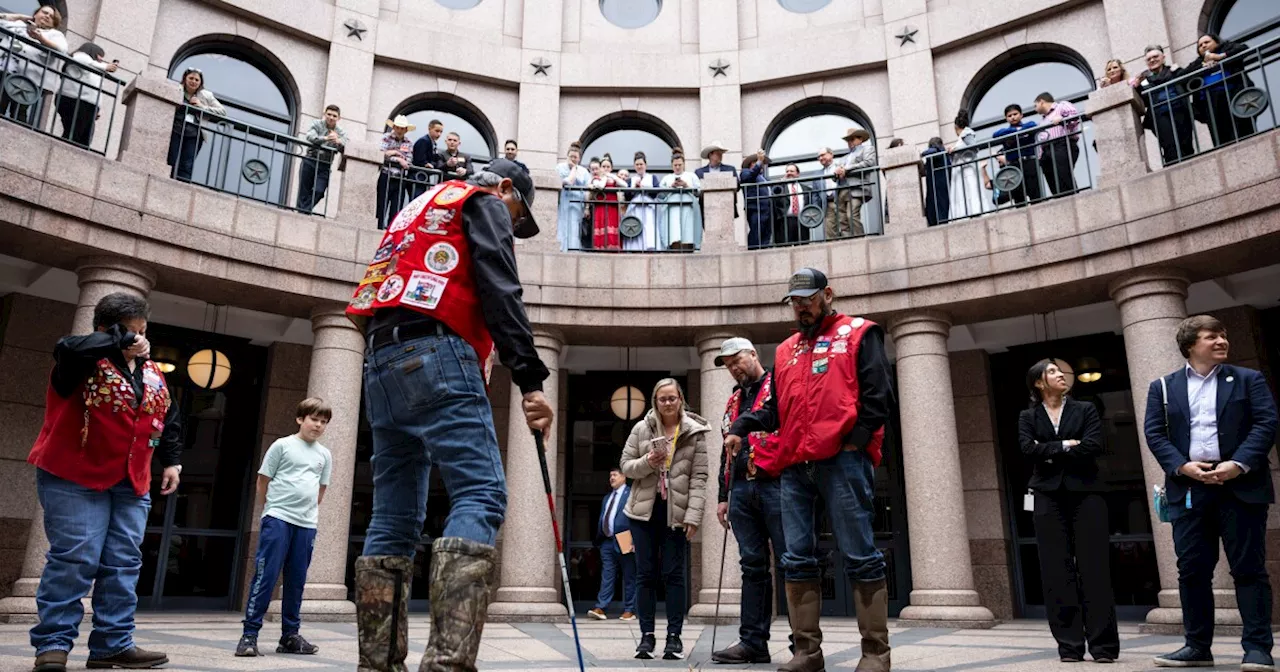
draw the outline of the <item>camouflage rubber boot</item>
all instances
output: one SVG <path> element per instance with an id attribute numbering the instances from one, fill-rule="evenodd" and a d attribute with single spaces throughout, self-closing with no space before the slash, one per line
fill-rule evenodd
<path id="1" fill-rule="evenodd" d="M 404 556 L 361 556 L 355 562 L 355 575 L 359 655 L 358 672 L 407 672 L 405 661 L 408 644 L 408 606 L 413 568 L 412 558 Z"/>
<path id="2" fill-rule="evenodd" d="M 496 551 L 494 547 L 458 537 L 438 538 L 434 543 L 430 575 L 431 628 L 429 643 L 418 672 L 476 672 L 476 659 L 486 617 L 491 587 L 495 584 Z"/>

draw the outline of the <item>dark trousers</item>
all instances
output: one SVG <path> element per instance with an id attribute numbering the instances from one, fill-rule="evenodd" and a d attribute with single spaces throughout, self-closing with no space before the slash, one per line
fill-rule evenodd
<path id="1" fill-rule="evenodd" d="M 654 633 L 657 590 L 660 570 L 666 598 L 667 634 L 681 635 L 687 604 L 685 569 L 689 546 L 684 530 L 667 527 L 667 501 L 656 495 L 652 515 L 649 521 L 632 521 L 631 527 L 637 571 L 639 621 L 642 634 Z"/>
<path id="2" fill-rule="evenodd" d="M 1119 639 L 1109 563 L 1110 548 L 1107 524 L 1108 517 L 1106 503 L 1101 494 L 1064 491 L 1047 493 L 1036 492 L 1034 519 L 1042 576 L 1045 604 L 1051 630 L 1058 644 L 1059 656 L 1083 658 L 1086 648 L 1093 657 L 1118 658 Z"/>
<path id="3" fill-rule="evenodd" d="M 331 174 L 331 162 L 327 161 L 322 162 L 317 158 L 303 158 L 299 173 L 299 189 L 296 209 L 303 212 L 310 213 L 317 202 L 323 199 L 327 190 Z"/>
<path id="4" fill-rule="evenodd" d="M 1207 122 L 1215 148 L 1234 142 L 1255 133 L 1254 119 L 1247 117 L 1243 118 L 1235 116 L 1231 111 L 1230 98 L 1242 88 L 1233 82 L 1230 90 L 1221 86 L 1210 89 L 1205 95 L 1207 99 Z"/>
<path id="5" fill-rule="evenodd" d="M 62 138 L 84 147 L 88 147 L 92 143 L 93 131 L 98 110 L 95 102 L 66 97 L 58 98 L 57 110 L 62 123 Z"/>
<path id="6" fill-rule="evenodd" d="M 770 211 L 748 209 L 747 213 L 748 225 L 748 249 L 754 249 L 771 246 L 773 242 L 773 237 L 771 215 Z"/>
<path id="7" fill-rule="evenodd" d="M 186 125 L 183 130 L 174 129 L 171 133 L 171 138 L 168 153 L 167 163 L 174 168 L 173 176 L 180 180 L 189 181 L 193 176 L 194 164 L 201 142 L 200 134 L 194 125 Z"/>
<path id="8" fill-rule="evenodd" d="M 1041 193 L 1038 161 L 1035 156 L 1018 158 L 1016 164 L 1022 172 L 1022 183 L 1011 192 L 1011 198 L 1014 203 L 1021 203 L 1029 200 L 1034 202 L 1041 198 Z"/>
<path id="9" fill-rule="evenodd" d="M 1171 165 L 1195 154 L 1193 117 L 1190 110 L 1183 104 L 1172 105 L 1165 104 L 1156 106 L 1147 114 L 1154 114 L 1154 127 L 1160 149 L 1163 165 Z"/>
<path id="10" fill-rule="evenodd" d="M 284 573 L 282 593 L 282 634 L 286 636 L 297 633 L 300 627 L 300 609 L 317 529 L 301 527 L 270 516 L 261 518 L 261 527 L 255 563 L 255 575 L 250 587 L 250 596 L 247 603 L 244 623 L 244 633 L 256 635 L 261 629 L 274 587 L 282 569 Z"/>
<path id="11" fill-rule="evenodd" d="M 40 102 L 30 105 L 22 105 L 0 90 L 0 114 L 17 123 L 31 127 L 38 125 Z M 0 72 L 0 83 L 5 79 L 4 73 Z M 0 64 L 4 60 L 0 58 Z"/>
<path id="12" fill-rule="evenodd" d="M 1214 600 L 1212 590 L 1213 573 L 1219 557 L 1219 538 L 1226 553 L 1235 585 L 1237 601 L 1243 624 L 1242 647 L 1247 651 L 1271 652 L 1273 641 L 1271 629 L 1272 591 L 1265 565 L 1267 504 L 1249 504 L 1240 501 L 1227 490 L 1228 486 L 1194 488 L 1191 494 L 1192 507 L 1173 520 L 1173 536 L 1179 571 L 1179 590 L 1182 606 L 1186 645 L 1207 651 L 1211 648 L 1214 631 Z"/>
<path id="13" fill-rule="evenodd" d="M 1042 145 L 1042 154 L 1039 158 L 1039 167 L 1045 178 L 1051 195 L 1059 195 L 1073 192 L 1076 188 L 1074 177 L 1074 165 L 1079 153 L 1078 146 L 1074 137 L 1059 138 Z"/>
<path id="14" fill-rule="evenodd" d="M 389 224 L 389 220 L 396 215 L 404 204 L 406 192 L 411 185 L 404 180 L 399 174 L 390 176 L 384 169 L 379 175 L 377 186 L 377 197 L 376 214 L 379 229 L 386 229 Z"/>
<path id="15" fill-rule="evenodd" d="M 786 549 L 780 497 L 780 482 L 776 480 L 748 480 L 741 478 L 733 485 L 728 515 L 728 519 L 738 543 L 742 578 L 740 638 L 743 644 L 757 651 L 766 651 L 773 614 L 772 600 L 774 593 L 773 575 L 781 581 L 784 575 L 781 561 Z M 773 554 L 772 563 L 770 555 L 771 546 Z"/>

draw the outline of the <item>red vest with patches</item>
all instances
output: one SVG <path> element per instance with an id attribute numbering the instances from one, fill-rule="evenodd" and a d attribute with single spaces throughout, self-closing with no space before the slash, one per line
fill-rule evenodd
<path id="1" fill-rule="evenodd" d="M 150 360 L 139 363 L 144 367 L 144 391 L 141 401 L 134 405 L 136 397 L 129 375 L 120 371 L 107 358 L 98 361 L 94 371 L 74 393 L 67 397 L 60 396 L 51 384 L 47 390 L 44 423 L 27 461 L 58 477 L 97 491 L 103 491 L 128 478 L 136 495 L 141 496 L 150 491 L 152 454 L 159 441 L 171 399 L 162 371 Z"/>
<path id="2" fill-rule="evenodd" d="M 425 314 L 441 322 L 475 349 L 487 385 L 496 348 L 484 320 L 463 223 L 463 204 L 480 191 L 475 186 L 459 181 L 449 181 L 436 186 L 407 205 L 390 224 L 346 311 L 350 315 L 371 317 L 380 308 L 403 307 Z"/>
<path id="3" fill-rule="evenodd" d="M 775 392 L 778 396 L 782 468 L 802 462 L 823 460 L 834 456 L 843 448 L 843 440 L 859 418 L 859 380 L 857 374 L 857 358 L 862 336 L 875 324 L 865 319 L 833 314 L 825 319 L 818 335 L 809 340 L 797 332 L 777 347 L 775 355 Z M 880 464 L 884 432 L 883 427 L 875 432 L 865 449 L 876 466 Z"/>
<path id="4" fill-rule="evenodd" d="M 777 478 L 782 472 L 779 432 L 753 432 L 747 437 L 748 449 L 748 477 L 754 477 L 757 469 L 763 470 L 772 477 Z M 735 389 L 727 404 L 722 426 L 727 430 L 738 419 L 742 393 L 742 387 Z M 749 411 L 759 410 L 772 396 L 772 372 L 767 372 Z M 732 470 L 732 463 L 726 460 L 726 469 Z"/>

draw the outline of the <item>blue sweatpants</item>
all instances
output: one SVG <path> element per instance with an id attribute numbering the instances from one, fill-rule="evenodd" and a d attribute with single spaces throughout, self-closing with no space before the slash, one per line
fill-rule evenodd
<path id="1" fill-rule="evenodd" d="M 283 567 L 284 575 L 282 598 L 282 636 L 298 633 L 300 626 L 300 607 L 316 534 L 316 529 L 297 526 L 271 516 L 261 518 L 261 527 L 255 563 L 255 575 L 250 587 L 250 596 L 247 603 L 244 624 L 244 634 L 256 635 L 261 630 L 275 584 Z"/>

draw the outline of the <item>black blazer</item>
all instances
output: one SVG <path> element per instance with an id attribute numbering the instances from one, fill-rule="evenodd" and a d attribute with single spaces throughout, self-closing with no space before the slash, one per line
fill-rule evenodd
<path id="1" fill-rule="evenodd" d="M 1098 468 L 1096 459 L 1104 450 L 1100 415 L 1092 403 L 1078 401 L 1068 396 L 1065 400 L 1058 432 L 1055 432 L 1047 411 L 1042 404 L 1022 411 L 1019 418 L 1019 440 L 1021 451 L 1034 461 L 1034 471 L 1027 487 L 1040 492 L 1050 492 L 1059 490 L 1087 492 L 1102 489 L 1097 482 Z M 1073 439 L 1082 443 L 1067 450 L 1063 450 L 1063 441 Z"/>

